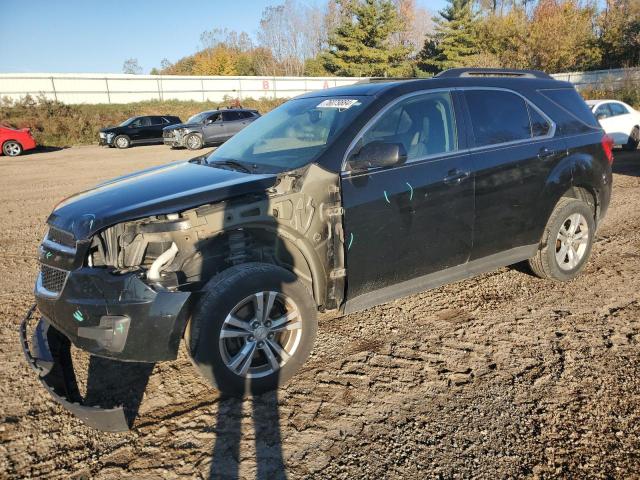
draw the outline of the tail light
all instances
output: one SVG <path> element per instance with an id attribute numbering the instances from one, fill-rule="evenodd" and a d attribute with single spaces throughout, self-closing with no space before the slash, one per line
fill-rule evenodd
<path id="1" fill-rule="evenodd" d="M 613 138 L 606 134 L 602 137 L 601 144 L 604 152 L 608 162 L 611 166 L 614 160 L 613 151 L 614 143 Z"/>

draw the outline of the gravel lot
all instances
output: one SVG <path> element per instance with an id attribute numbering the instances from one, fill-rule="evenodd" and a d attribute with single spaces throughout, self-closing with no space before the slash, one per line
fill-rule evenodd
<path id="1" fill-rule="evenodd" d="M 640 216 L 640 153 L 617 153 L 614 195 L 609 215 L 601 226 L 590 263 L 581 278 L 566 284 L 548 283 L 517 270 L 507 268 L 342 318 L 322 317 L 316 348 L 305 368 L 282 391 L 245 401 L 222 399 L 199 379 L 183 352 L 178 360 L 153 366 L 134 429 L 126 434 L 105 434 L 86 427 L 51 400 L 24 362 L 18 340 L 18 324 L 32 302 L 32 288 L 37 269 L 35 254 L 48 213 L 60 199 L 110 177 L 194 154 L 153 145 L 124 151 L 87 147 L 32 154 L 16 159 L 0 158 L 0 204 L 3 208 L 0 247 L 0 477 L 93 478 L 411 478 L 523 477 L 640 478 Z M 145 383 L 147 369 L 105 362 L 105 371 L 130 390 Z M 105 397 L 114 393 L 114 378 L 105 379 Z"/>

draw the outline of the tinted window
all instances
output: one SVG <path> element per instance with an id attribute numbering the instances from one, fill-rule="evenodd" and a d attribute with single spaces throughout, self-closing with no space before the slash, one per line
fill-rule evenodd
<path id="1" fill-rule="evenodd" d="M 150 117 L 151 125 L 159 125 L 163 124 L 163 120 L 162 117 L 156 116 L 152 116 L 154 117 Z"/>
<path id="2" fill-rule="evenodd" d="M 224 111 L 226 112 L 222 112 L 222 115 L 223 121 L 235 121 L 241 119 L 239 112 L 233 111 Z"/>
<path id="3" fill-rule="evenodd" d="M 253 113 L 246 111 L 240 111 L 242 112 L 238 112 L 241 118 L 251 118 L 253 117 Z"/>
<path id="4" fill-rule="evenodd" d="M 612 116 L 612 113 L 609 104 L 602 104 L 596 109 L 594 113 L 597 119 L 604 119 Z"/>
<path id="5" fill-rule="evenodd" d="M 365 133 L 352 153 L 359 151 L 362 147 L 371 142 L 378 141 L 403 144 L 407 153 L 407 162 L 431 155 L 453 151 L 457 149 L 457 140 L 453 110 L 450 93 L 431 93 L 412 97 L 399 102 L 384 113 Z"/>
<path id="6" fill-rule="evenodd" d="M 221 117 L 219 112 L 217 112 L 211 115 L 207 118 L 207 122 L 211 121 L 212 122 L 220 121 Z"/>
<path id="7" fill-rule="evenodd" d="M 609 104 L 612 114 L 615 116 L 620 115 L 624 115 L 629 113 L 625 106 L 621 104 L 617 103 L 611 103 Z"/>
<path id="8" fill-rule="evenodd" d="M 150 117 L 139 117 L 139 118 L 135 120 L 132 124 L 133 126 L 138 128 L 141 127 L 146 127 L 151 125 L 151 122 Z"/>
<path id="9" fill-rule="evenodd" d="M 532 137 L 544 136 L 550 132 L 551 124 L 534 108 L 528 104 L 527 107 L 528 107 L 531 125 Z"/>
<path id="10" fill-rule="evenodd" d="M 564 89 L 541 90 L 540 92 L 552 101 L 561 107 L 575 118 L 587 125 L 592 127 L 599 128 L 599 125 L 595 117 L 580 95 L 572 88 L 562 88 Z"/>
<path id="11" fill-rule="evenodd" d="M 471 119 L 476 146 L 482 146 L 526 139 L 531 137 L 531 128 L 526 104 L 523 98 L 513 93 L 503 91 L 487 90 L 470 90 L 465 93 Z"/>

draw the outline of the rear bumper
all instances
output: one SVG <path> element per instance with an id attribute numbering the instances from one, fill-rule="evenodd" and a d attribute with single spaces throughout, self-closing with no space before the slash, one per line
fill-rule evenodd
<path id="1" fill-rule="evenodd" d="M 54 293 L 43 288 L 40 275 L 35 288 L 36 304 L 46 321 L 55 327 L 77 347 L 97 356 L 126 361 L 151 362 L 175 359 L 181 338 L 188 319 L 192 293 L 166 290 L 161 287 L 151 287 L 141 280 L 136 273 L 115 274 L 106 269 L 85 267 L 69 272 L 59 293 Z"/>
<path id="2" fill-rule="evenodd" d="M 115 432 L 129 430 L 129 425 L 123 407 L 105 408 L 84 405 L 78 389 L 70 353 L 70 341 L 44 320 L 40 319 L 29 342 L 27 331 L 29 324 L 33 319 L 36 309 L 34 304 L 24 318 L 20 327 L 20 336 L 22 349 L 28 365 L 33 369 L 44 387 L 56 401 L 90 427 L 105 431 Z"/>

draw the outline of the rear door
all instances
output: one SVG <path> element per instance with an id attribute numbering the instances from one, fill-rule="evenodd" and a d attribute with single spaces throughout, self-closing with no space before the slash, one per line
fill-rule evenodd
<path id="1" fill-rule="evenodd" d="M 631 133 L 635 124 L 634 118 L 625 105 L 617 102 L 610 102 L 609 106 L 612 113 L 611 117 L 607 119 L 607 122 L 611 122 L 612 135 L 616 144 L 625 145 L 628 141 Z"/>
<path id="2" fill-rule="evenodd" d="M 464 149 L 464 143 L 458 138 L 459 124 L 452 93 L 448 91 L 420 92 L 397 99 L 376 116 L 359 136 L 347 156 L 358 153 L 369 142 L 401 143 L 408 154 L 406 164 L 385 168 L 372 168 L 364 172 L 350 172 L 346 163 L 340 176 L 344 217 L 348 280 L 347 297 L 350 301 L 376 290 L 373 303 L 380 303 L 395 296 L 418 290 L 410 281 L 435 272 L 466 263 L 471 250 L 474 204 L 474 184 L 470 156 Z"/>
<path id="3" fill-rule="evenodd" d="M 240 112 L 231 110 L 222 112 L 222 116 L 224 125 L 224 130 L 226 138 L 230 138 L 242 129 L 246 124 L 245 119 L 241 117 Z"/>
<path id="4" fill-rule="evenodd" d="M 507 89 L 465 89 L 464 93 L 471 127 L 472 155 L 475 173 L 475 215 L 473 248 L 471 254 L 471 260 L 499 254 L 518 256 L 521 250 L 540 241 L 536 237 L 541 230 L 536 202 L 544 188 L 547 177 L 553 168 L 566 153 L 566 147 L 563 141 L 554 137 L 555 125 L 543 112 L 519 94 Z"/>

